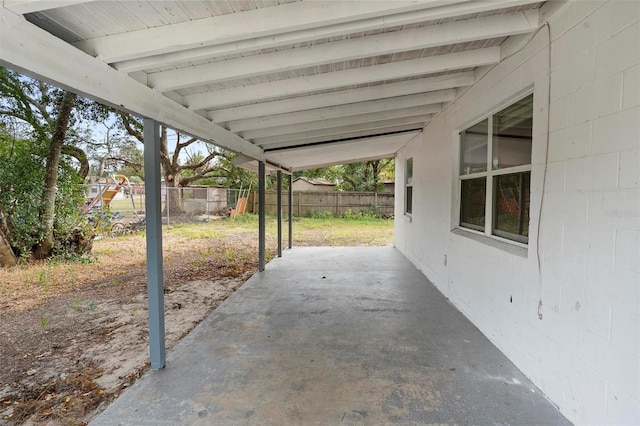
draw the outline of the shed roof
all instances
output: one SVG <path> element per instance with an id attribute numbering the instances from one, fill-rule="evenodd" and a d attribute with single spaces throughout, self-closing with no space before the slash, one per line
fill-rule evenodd
<path id="1" fill-rule="evenodd" d="M 392 156 L 422 130 L 427 123 L 487 68 L 505 58 L 504 42 L 510 37 L 525 37 L 539 27 L 543 2 L 532 0 L 458 0 L 376 1 L 208 0 L 174 1 L 5 0 L 1 9 L 0 64 L 49 81 L 95 99 L 159 121 L 168 126 L 242 154 L 237 163 L 258 159 L 289 171 Z"/>
<path id="2" fill-rule="evenodd" d="M 295 179 L 294 182 L 300 180 L 304 181 L 312 185 L 323 186 L 336 186 L 336 184 L 335 183 L 323 178 L 310 178 L 303 176 L 302 176 Z"/>

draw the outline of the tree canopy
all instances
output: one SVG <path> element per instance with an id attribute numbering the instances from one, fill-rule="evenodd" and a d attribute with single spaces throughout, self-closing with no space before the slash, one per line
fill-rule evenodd
<path id="1" fill-rule="evenodd" d="M 294 173 L 294 178 L 302 176 L 309 178 L 323 178 L 331 182 L 336 183 L 339 190 L 346 191 L 354 191 L 373 192 L 380 191 L 383 187 L 384 180 L 393 180 L 395 175 L 395 162 L 393 158 L 389 159 L 375 160 L 308 170 Z"/>

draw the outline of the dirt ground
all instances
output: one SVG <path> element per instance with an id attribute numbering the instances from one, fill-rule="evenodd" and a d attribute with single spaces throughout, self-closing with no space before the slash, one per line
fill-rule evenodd
<path id="1" fill-rule="evenodd" d="M 30 267 L 18 267 L 0 271 L 0 418 L 0 423 L 15 424 L 56 424 L 71 425 L 84 424 L 148 369 L 148 334 L 144 253 L 144 236 L 140 234 L 116 238 L 104 238 L 93 243 L 97 261 L 59 264 L 50 262 Z M 167 348 L 171 348 L 210 312 L 246 281 L 257 268 L 257 240 L 255 232 L 238 231 L 222 238 L 219 232 L 209 235 L 203 230 L 164 234 L 166 335 Z"/>
<path id="2" fill-rule="evenodd" d="M 106 237 L 94 241 L 92 256 L 81 261 L 67 262 L 50 261 L 0 270 L 0 424 L 65 425 L 83 425 L 100 412 L 148 368 L 148 331 L 146 297 L 145 239 L 143 233 L 114 238 Z M 166 345 L 169 350 L 257 270 L 257 224 L 250 218 L 246 223 L 220 220 L 201 224 L 178 225 L 163 229 Z M 390 245 L 393 237 L 393 221 L 375 220 L 352 221 L 337 219 L 297 219 L 294 229 L 294 245 Z M 275 221 L 267 221 L 267 259 L 272 258 L 276 248 Z"/>

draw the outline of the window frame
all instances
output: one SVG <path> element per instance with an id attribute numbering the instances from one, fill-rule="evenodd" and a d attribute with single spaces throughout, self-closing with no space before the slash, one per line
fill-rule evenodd
<path id="1" fill-rule="evenodd" d="M 492 164 L 494 147 L 494 115 L 534 94 L 533 90 L 529 90 L 525 93 L 512 98 L 496 107 L 489 113 L 482 116 L 466 125 L 456 132 L 456 144 L 458 152 L 458 157 L 455 165 L 457 178 L 457 208 L 455 229 L 484 236 L 522 247 L 527 248 L 529 237 L 510 233 L 495 229 L 496 219 L 494 212 L 496 200 L 496 188 L 494 188 L 494 181 L 497 176 L 532 172 L 533 154 L 533 137 L 535 133 L 532 126 L 532 158 L 529 164 L 493 170 Z M 464 174 L 462 168 L 464 153 L 462 149 L 462 141 L 461 134 L 466 130 L 485 120 L 488 120 L 487 145 L 487 171 Z M 461 211 L 463 202 L 462 195 L 462 181 L 481 178 L 485 177 L 485 219 L 484 230 L 479 230 L 480 226 L 471 224 L 463 225 Z M 532 107 L 532 124 L 534 121 L 535 107 Z M 529 192 L 531 188 L 532 176 L 529 176 Z M 535 97 L 531 102 L 535 102 Z"/>
<path id="2" fill-rule="evenodd" d="M 413 197 L 413 156 L 405 160 L 404 199 L 404 214 L 410 216 L 412 215 Z M 411 169 L 411 176 L 409 176 L 409 169 Z M 411 195 L 409 197 L 409 190 L 411 191 Z M 409 167 L 409 163 L 411 163 L 411 167 Z"/>

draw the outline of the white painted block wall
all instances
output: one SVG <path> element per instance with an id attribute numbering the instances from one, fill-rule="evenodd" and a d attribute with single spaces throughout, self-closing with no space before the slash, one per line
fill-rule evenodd
<path id="1" fill-rule="evenodd" d="M 543 8 L 543 16 L 549 17 L 551 50 L 546 26 L 521 50 L 517 50 L 518 40 L 507 41 L 503 50 L 516 52 L 491 70 L 478 71 L 478 81 L 425 128 L 423 134 L 398 153 L 396 182 L 404 182 L 404 160 L 413 157 L 413 215 L 402 215 L 405 189 L 399 184 L 396 189 L 396 246 L 554 402 L 568 419 L 577 424 L 640 424 L 640 0 L 589 1 L 577 0 L 559 6 L 550 1 Z M 533 86 L 534 97 L 534 130 L 530 236 L 527 250 L 457 230 L 458 192 L 458 149 L 454 136 L 470 123 L 500 108 Z M 542 300 L 542 320 L 538 316 L 538 302 Z"/>

